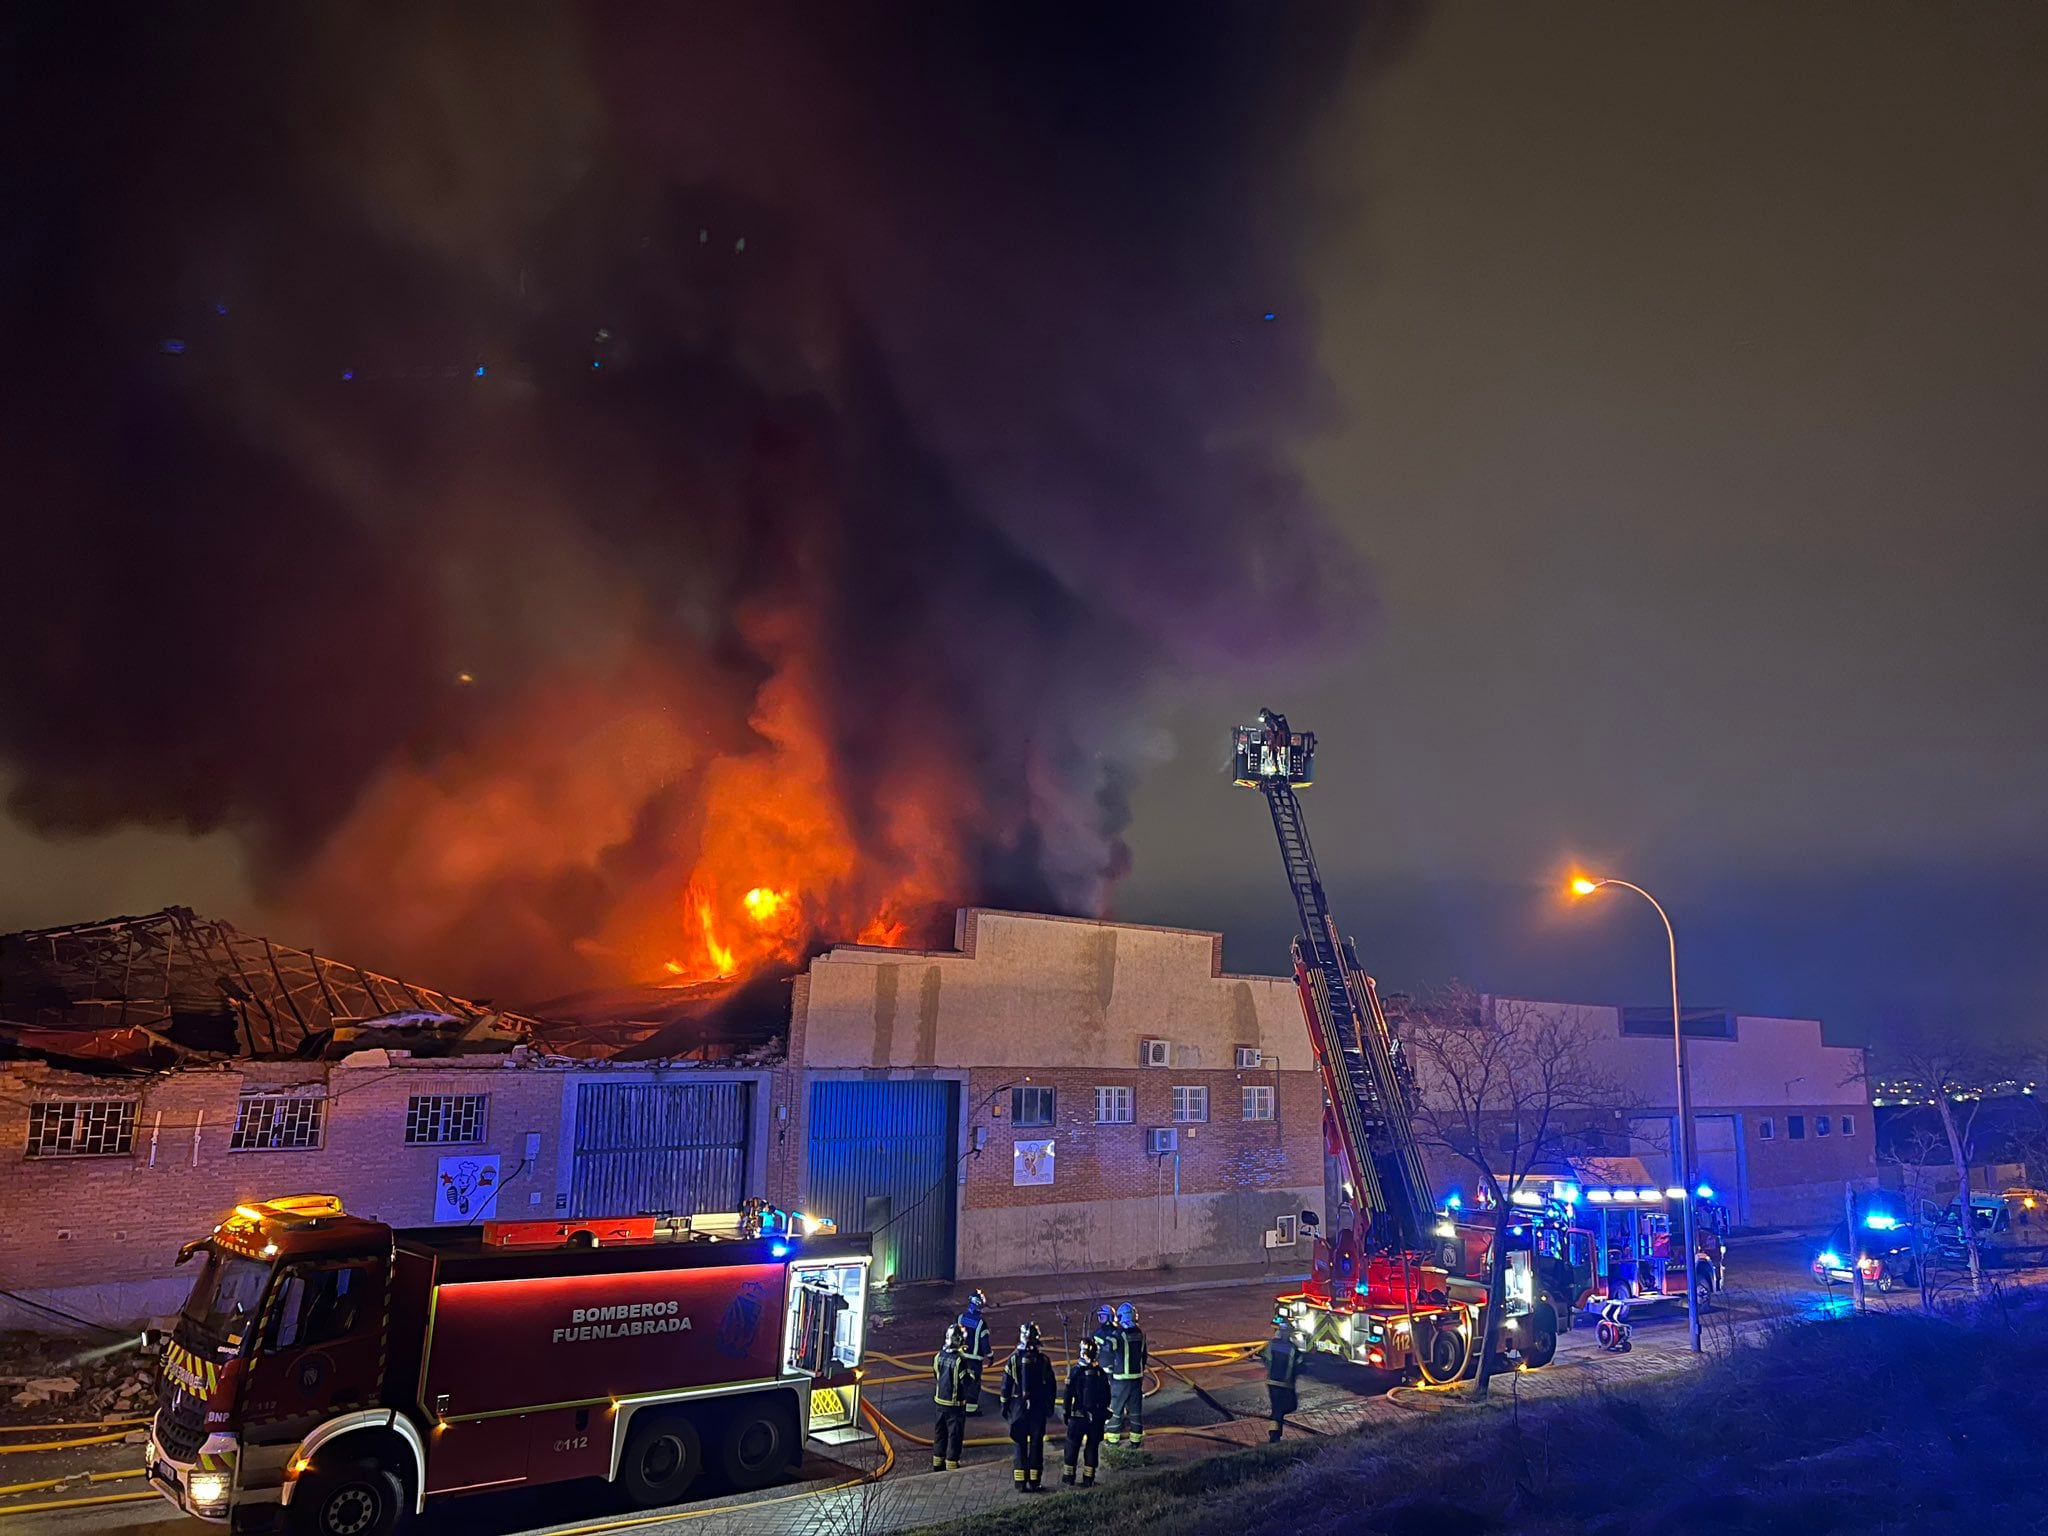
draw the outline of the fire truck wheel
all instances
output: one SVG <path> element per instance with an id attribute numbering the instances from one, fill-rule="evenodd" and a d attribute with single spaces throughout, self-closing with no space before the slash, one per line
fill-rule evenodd
<path id="1" fill-rule="evenodd" d="M 618 1481 L 633 1502 L 647 1508 L 682 1500 L 703 1465 L 697 1428 L 680 1414 L 649 1414 L 636 1418 L 622 1457 Z"/>
<path id="2" fill-rule="evenodd" d="M 1528 1342 L 1520 1351 L 1521 1363 L 1529 1369 L 1540 1369 L 1548 1365 L 1555 1356 L 1558 1342 L 1554 1312 L 1547 1308 L 1538 1308 L 1531 1318 Z"/>
<path id="3" fill-rule="evenodd" d="M 389 1536 L 397 1528 L 405 1509 L 405 1485 L 399 1474 L 387 1466 L 368 1459 L 338 1462 L 329 1467 L 316 1463 L 309 1477 L 302 1479 L 289 1508 L 293 1531 L 301 1536 Z"/>
<path id="4" fill-rule="evenodd" d="M 1424 1381 L 1433 1385 L 1447 1383 L 1456 1379 L 1463 1372 L 1470 1352 L 1465 1338 L 1455 1326 L 1439 1326 L 1427 1330 L 1427 1337 L 1421 1341 L 1416 1357 L 1418 1371 Z"/>
<path id="5" fill-rule="evenodd" d="M 775 1480 L 787 1468 L 794 1432 L 787 1403 L 773 1400 L 752 1400 L 737 1404 L 718 1445 L 719 1469 L 736 1488 L 755 1489 Z"/>

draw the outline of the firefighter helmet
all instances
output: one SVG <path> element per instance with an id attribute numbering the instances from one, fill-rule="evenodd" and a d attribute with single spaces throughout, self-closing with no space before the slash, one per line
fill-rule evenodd
<path id="1" fill-rule="evenodd" d="M 1116 1319 L 1119 1326 L 1127 1329 L 1136 1326 L 1138 1319 L 1138 1312 L 1131 1303 L 1125 1302 L 1117 1308 Z"/>
<path id="2" fill-rule="evenodd" d="M 1079 1347 L 1079 1358 L 1082 1363 L 1088 1365 L 1095 1365 L 1099 1362 L 1100 1347 L 1098 1341 L 1091 1337 L 1082 1341 Z"/>
<path id="3" fill-rule="evenodd" d="M 1018 1341 L 1018 1349 L 1034 1349 L 1040 1346 L 1040 1328 L 1035 1322 L 1026 1322 L 1020 1326 Z"/>
<path id="4" fill-rule="evenodd" d="M 986 1306 L 986 1298 L 983 1292 L 978 1288 L 970 1291 L 966 1305 L 966 1311 L 970 1314 L 975 1314 L 984 1310 Z"/>
<path id="5" fill-rule="evenodd" d="M 1112 1326 L 1115 1321 L 1115 1309 L 1107 1304 L 1102 1304 L 1096 1309 L 1095 1321 L 1098 1328 Z"/>
<path id="6" fill-rule="evenodd" d="M 947 1325 L 943 1348 L 955 1350 L 962 1348 L 967 1340 L 965 1330 L 957 1323 Z"/>

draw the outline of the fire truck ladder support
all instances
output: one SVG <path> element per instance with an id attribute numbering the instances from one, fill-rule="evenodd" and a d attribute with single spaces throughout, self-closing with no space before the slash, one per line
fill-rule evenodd
<path id="1" fill-rule="evenodd" d="M 1427 1177 L 1413 1130 L 1402 1071 L 1373 980 L 1359 966 L 1351 943 L 1341 939 L 1330 915 L 1297 795 L 1286 778 L 1268 778 L 1258 783 L 1271 814 L 1301 922 L 1302 936 L 1294 942 L 1294 957 L 1316 1051 L 1324 1071 L 1341 1142 L 1358 1185 L 1356 1194 L 1359 1207 L 1371 1215 L 1379 1246 L 1415 1248 L 1422 1244 L 1429 1205 Z"/>

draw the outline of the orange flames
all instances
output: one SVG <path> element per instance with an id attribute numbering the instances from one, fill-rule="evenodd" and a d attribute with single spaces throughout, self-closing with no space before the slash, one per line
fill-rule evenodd
<path id="1" fill-rule="evenodd" d="M 970 796 L 943 753 L 903 746 L 898 763 L 865 764 L 857 782 L 876 786 L 857 810 L 847 802 L 849 777 L 835 760 L 798 647 L 759 626 L 753 637 L 779 669 L 757 689 L 744 727 L 728 706 L 706 707 L 730 692 L 730 679 L 667 657 L 638 656 L 607 678 L 566 674 L 504 703 L 460 751 L 388 768 L 286 900 L 294 911 L 317 916 L 321 944 L 512 1004 L 615 983 L 687 984 L 795 967 L 822 943 L 897 944 L 938 939 L 965 884 L 957 840 Z"/>

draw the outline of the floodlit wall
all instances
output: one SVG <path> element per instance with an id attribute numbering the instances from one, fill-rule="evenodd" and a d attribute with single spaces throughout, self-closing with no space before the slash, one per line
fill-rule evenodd
<path id="1" fill-rule="evenodd" d="M 970 909 L 960 914 L 955 951 L 926 953 L 843 946 L 815 959 L 799 988 L 791 1051 L 812 1077 L 964 1075 L 959 1132 L 957 1274 L 966 1277 L 1271 1261 L 1284 1270 L 1306 1264 L 1307 1244 L 1272 1251 L 1265 1242 L 1285 1217 L 1322 1206 L 1322 1106 L 1297 994 L 1291 979 L 1224 974 L 1219 934 Z M 1173 1127 L 1179 1144 L 1170 1154 L 1148 1151 L 1148 1130 Z M 1147 1040 L 1164 1042 L 1163 1064 L 1147 1065 Z M 1020 1103 L 1048 1123 L 1012 1124 Z M 1258 1052 L 1258 1066 L 1238 1064 L 1243 1049 Z"/>

